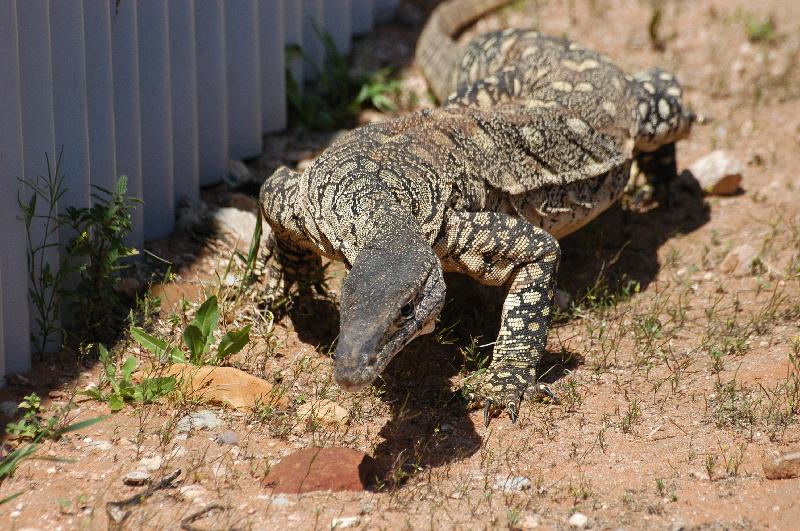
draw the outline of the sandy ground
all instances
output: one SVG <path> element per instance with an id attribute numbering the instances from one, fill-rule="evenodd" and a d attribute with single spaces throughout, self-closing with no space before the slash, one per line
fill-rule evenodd
<path id="1" fill-rule="evenodd" d="M 247 413 L 200 405 L 194 396 L 172 396 L 152 405 L 128 406 L 103 422 L 47 443 L 0 486 L 0 497 L 23 492 L 0 508 L 2 528 L 76 529 L 108 527 L 105 503 L 125 499 L 144 488 L 123 485 L 122 476 L 147 464 L 154 480 L 183 469 L 173 487 L 160 490 L 130 511 L 126 528 L 179 528 L 180 520 L 213 503 L 223 506 L 193 524 L 199 529 L 330 528 L 335 518 L 356 517 L 361 528 L 567 528 L 576 511 L 586 516 L 588 528 L 665 529 L 796 529 L 800 524 L 800 479 L 765 480 L 761 461 L 800 448 L 800 176 L 800 3 L 792 0 L 767 0 L 756 3 L 719 1 L 576 0 L 521 2 L 481 20 L 468 34 L 508 26 L 534 26 L 549 34 L 565 35 L 604 52 L 631 72 L 657 65 L 676 72 L 694 109 L 711 119 L 678 147 L 681 169 L 715 149 L 726 149 L 745 166 L 743 193 L 730 197 L 701 197 L 676 184 L 670 206 L 654 204 L 617 206 L 562 244 L 563 258 L 558 284 L 575 302 L 556 317 L 542 369 L 562 403 L 527 403 L 516 426 L 503 416 L 484 428 L 480 412 L 468 411 L 453 392 L 486 357 L 498 325 L 499 303 L 458 278 L 449 279 L 451 299 L 434 334 L 416 341 L 402 353 L 373 388 L 355 395 L 343 393 L 332 381 L 329 354 L 338 326 L 335 301 L 342 268 L 330 267 L 330 296 L 296 303 L 290 314 L 272 323 L 260 316 L 258 288 L 237 296 L 231 287 L 222 288 L 222 329 L 253 323 L 253 342 L 230 363 L 277 385 L 291 402 L 288 410 L 263 406 Z M 271 466 L 296 448 L 338 445 L 360 449 L 377 458 L 381 482 L 368 492 L 274 495 L 259 484 Z M 408 61 L 421 22 L 433 2 L 414 2 L 397 22 L 356 44 L 356 63 L 372 67 L 393 63 L 403 81 L 406 107 L 428 104 L 420 71 Z M 215 291 L 233 249 L 231 236 L 188 232 L 150 246 L 155 253 L 171 260 L 190 300 Z M 58 411 L 80 389 L 100 378 L 97 364 L 64 360 L 39 363 L 32 374 L 11 380 L 0 399 L 17 401 L 32 390 L 47 398 L 47 411 Z M 324 145 L 324 135 L 290 133 L 266 139 L 265 156 L 255 164 L 263 171 L 309 159 Z M 299 418 L 298 407 L 324 399 L 339 403 L 347 412 L 347 420 L 335 425 Z M 178 337 L 194 306 L 163 305 L 152 328 L 163 335 Z M 222 422 L 219 427 L 178 435 L 174 421 L 197 409 L 211 409 Z M 747 244 L 761 256 L 755 267 L 727 273 L 721 265 L 731 249 Z M 76 398 L 69 419 L 85 419 L 109 412 L 105 404 Z M 219 188 L 206 194 L 209 204 L 246 204 Z M 118 356 L 145 355 L 126 338 L 114 348 Z M 214 442 L 224 430 L 237 433 L 237 446 Z M 661 12 L 657 31 L 649 32 L 656 8 Z"/>

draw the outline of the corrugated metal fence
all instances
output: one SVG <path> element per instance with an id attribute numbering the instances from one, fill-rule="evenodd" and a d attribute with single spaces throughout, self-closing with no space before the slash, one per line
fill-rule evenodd
<path id="1" fill-rule="evenodd" d="M 31 179 L 47 173 L 45 153 L 53 159 L 63 146 L 62 170 L 68 191 L 58 208 L 90 206 L 90 184 L 110 188 L 120 174 L 128 175 L 130 194 L 145 201 L 135 212 L 133 242 L 140 247 L 145 239 L 160 238 L 173 230 L 177 201 L 198 197 L 199 186 L 218 182 L 226 173 L 229 160 L 256 156 L 261 150 L 263 135 L 286 127 L 284 44 L 300 44 L 311 61 L 318 64 L 324 56 L 313 24 L 330 34 L 340 51 L 349 52 L 351 35 L 369 32 L 375 23 L 391 18 L 400 0 L 84 0 L 0 0 L 0 301 L 0 386 L 4 374 L 29 370 L 31 315 L 29 311 L 25 228 L 17 202 L 21 178 Z M 296 78 L 309 78 L 314 71 L 300 63 L 289 65 Z"/>

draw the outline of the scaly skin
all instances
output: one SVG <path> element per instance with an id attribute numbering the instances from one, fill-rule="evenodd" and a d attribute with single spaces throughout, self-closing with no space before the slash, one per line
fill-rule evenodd
<path id="1" fill-rule="evenodd" d="M 538 390 L 536 367 L 546 345 L 559 251 L 557 239 L 577 230 L 616 201 L 627 183 L 632 159 L 638 152 L 654 151 L 687 135 L 692 117 L 682 109 L 680 89 L 670 75 L 654 70 L 640 76 L 628 76 L 603 56 L 562 39 L 546 38 L 533 31 L 509 30 L 480 36 L 461 50 L 442 29 L 453 32 L 481 13 L 477 1 L 443 3 L 422 35 L 418 56 L 426 73 L 434 66 L 454 69 L 431 76 L 436 92 L 453 91 L 444 107 L 358 128 L 332 144 L 302 175 L 282 167 L 261 187 L 262 210 L 276 240 L 271 270 L 271 289 L 287 290 L 303 278 L 320 272 L 319 255 L 345 262 L 350 271 L 341 289 L 341 328 L 334 364 L 334 378 L 344 389 L 357 389 L 372 383 L 391 360 L 414 337 L 431 331 L 445 298 L 443 271 L 460 271 L 485 284 L 508 287 L 491 366 L 476 386 L 475 398 L 486 405 L 486 419 L 494 405 L 507 408 L 515 420 L 520 400 Z"/>

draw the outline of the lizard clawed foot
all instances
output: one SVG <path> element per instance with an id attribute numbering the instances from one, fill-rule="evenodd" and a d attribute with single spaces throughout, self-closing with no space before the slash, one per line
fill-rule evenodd
<path id="1" fill-rule="evenodd" d="M 466 396 L 467 401 L 477 407 L 483 406 L 483 417 L 484 425 L 488 426 L 492 417 L 503 411 L 507 411 L 513 424 L 518 421 L 522 400 L 540 396 L 547 397 L 554 403 L 559 402 L 554 392 L 544 383 L 528 383 L 526 386 L 524 377 L 518 378 L 510 376 L 508 372 L 504 370 L 501 376 L 492 372 L 488 373 L 478 385 L 474 392 L 470 392 Z M 533 375 L 527 377 L 532 379 Z"/>

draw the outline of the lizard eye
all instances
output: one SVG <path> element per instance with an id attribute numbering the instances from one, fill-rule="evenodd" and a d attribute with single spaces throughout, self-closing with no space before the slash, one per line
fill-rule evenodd
<path id="1" fill-rule="evenodd" d="M 401 316 L 405 319 L 409 319 L 415 316 L 415 309 L 414 304 L 411 300 L 402 306 L 400 310 Z"/>

